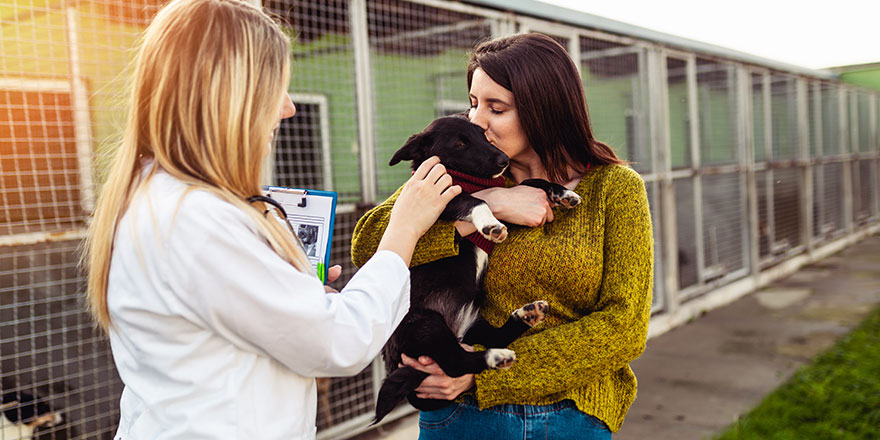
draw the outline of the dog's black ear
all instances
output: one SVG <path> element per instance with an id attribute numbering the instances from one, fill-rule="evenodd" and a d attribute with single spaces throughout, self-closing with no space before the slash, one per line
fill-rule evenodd
<path id="1" fill-rule="evenodd" d="M 428 140 L 428 135 L 424 132 L 410 136 L 404 145 L 394 153 L 389 163 L 390 167 L 403 160 L 415 160 L 419 158 L 419 152 L 424 146 Z"/>

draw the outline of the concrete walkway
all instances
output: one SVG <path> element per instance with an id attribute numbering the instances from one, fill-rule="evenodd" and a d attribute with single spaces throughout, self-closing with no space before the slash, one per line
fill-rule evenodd
<path id="1" fill-rule="evenodd" d="M 799 367 L 827 349 L 856 325 L 874 308 L 880 305 L 880 236 L 871 236 L 854 245 L 728 305 L 711 311 L 687 324 L 649 340 L 644 354 L 632 364 L 639 381 L 638 397 L 631 408 L 621 431 L 613 436 L 617 440 L 675 440 L 704 439 L 720 432 L 787 379 Z M 418 437 L 417 416 L 412 415 L 356 437 L 360 440 L 410 440 Z"/>

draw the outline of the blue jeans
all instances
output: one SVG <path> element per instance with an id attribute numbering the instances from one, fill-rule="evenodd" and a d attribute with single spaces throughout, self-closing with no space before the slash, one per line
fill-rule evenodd
<path id="1" fill-rule="evenodd" d="M 473 397 L 467 396 L 464 403 L 455 403 L 445 408 L 434 411 L 424 411 L 420 413 L 419 425 L 420 431 L 419 440 L 451 439 L 460 440 L 509 439 L 538 440 L 564 440 L 568 439 L 591 440 L 611 440 L 611 432 L 604 422 L 577 409 L 573 401 L 569 400 L 547 405 L 517 405 L 507 404 L 495 406 L 480 411 Z"/>

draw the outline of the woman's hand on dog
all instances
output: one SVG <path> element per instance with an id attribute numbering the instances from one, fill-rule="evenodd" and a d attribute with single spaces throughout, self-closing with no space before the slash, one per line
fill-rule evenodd
<path id="1" fill-rule="evenodd" d="M 406 183 L 393 206 L 388 225 L 377 250 L 391 250 L 399 254 L 407 265 L 409 265 L 414 247 L 419 238 L 434 224 L 448 203 L 462 191 L 459 185 L 452 185 L 452 178 L 447 174 L 446 169 L 440 162 L 439 158 L 432 156 L 421 164 Z"/>
<path id="2" fill-rule="evenodd" d="M 475 385 L 474 374 L 466 374 L 459 377 L 449 377 L 445 373 L 430 357 L 422 356 L 417 360 L 402 354 L 402 361 L 404 365 L 429 374 L 416 389 L 417 397 L 424 399 L 452 400 Z M 472 347 L 462 345 L 469 351 L 473 351 Z"/>
<path id="3" fill-rule="evenodd" d="M 485 201 L 489 206 L 496 218 L 505 222 L 531 227 L 536 227 L 553 221 L 554 217 L 546 191 L 530 186 L 520 185 L 508 188 L 491 188 L 473 193 L 472 195 Z"/>
<path id="4" fill-rule="evenodd" d="M 461 193 L 461 187 L 457 185 L 452 185 L 452 178 L 447 172 L 445 166 L 441 164 L 439 157 L 433 156 L 421 164 L 406 183 L 403 189 L 395 202 L 391 212 L 390 224 L 398 220 L 413 228 L 419 238 L 433 225 L 448 203 L 453 198 Z"/>

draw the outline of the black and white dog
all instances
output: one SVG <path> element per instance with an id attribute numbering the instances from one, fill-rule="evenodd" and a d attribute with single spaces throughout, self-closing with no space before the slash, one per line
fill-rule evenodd
<path id="1" fill-rule="evenodd" d="M 52 409 L 46 401 L 23 391 L 16 391 L 4 393 L 0 402 L 0 439 L 17 440 L 29 440 L 33 438 L 35 431 L 41 428 L 53 427 L 63 423 L 63 417 L 61 413 Z"/>
<path id="2" fill-rule="evenodd" d="M 379 423 L 405 396 L 414 407 L 423 410 L 439 409 L 451 403 L 445 400 L 419 399 L 414 391 L 427 375 L 409 367 L 398 368 L 402 352 L 413 358 L 424 355 L 433 358 L 448 376 L 454 377 L 478 373 L 486 369 L 508 368 L 515 360 L 515 353 L 505 347 L 530 328 L 542 321 L 550 306 L 544 301 L 535 301 L 514 311 L 503 327 L 495 328 L 479 317 L 478 310 L 485 296 L 481 288 L 481 280 L 486 267 L 488 255 L 483 246 L 463 238 L 458 245 L 460 254 L 411 268 L 411 309 L 383 348 L 383 357 L 388 374 L 379 392 L 374 423 Z M 413 171 L 428 157 L 437 155 L 450 174 L 478 181 L 498 179 L 510 163 L 507 155 L 487 141 L 481 128 L 459 114 L 436 119 L 422 132 L 412 136 L 392 157 L 390 165 L 411 159 Z M 474 224 L 487 243 L 503 241 L 507 236 L 507 227 L 496 219 L 484 201 L 463 192 L 450 201 L 439 218 L 445 220 L 464 220 Z M 530 179 L 521 183 L 545 190 L 552 202 L 571 208 L 580 203 L 580 196 L 562 186 L 541 179 Z M 467 352 L 459 343 L 480 344 L 490 348 L 481 352 Z"/>

